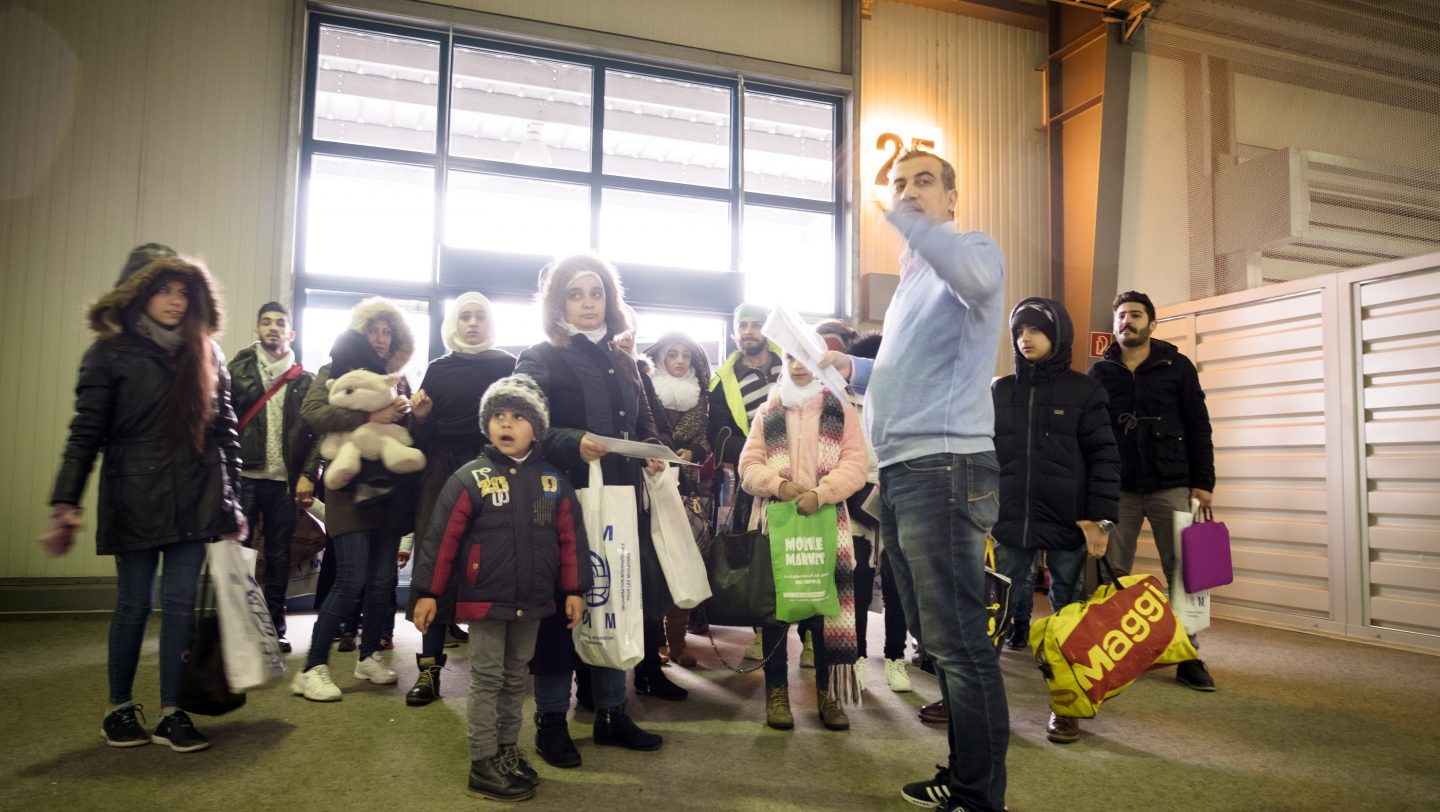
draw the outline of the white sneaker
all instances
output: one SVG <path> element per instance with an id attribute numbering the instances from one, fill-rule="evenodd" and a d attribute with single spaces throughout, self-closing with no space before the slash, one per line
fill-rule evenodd
<path id="1" fill-rule="evenodd" d="M 367 658 L 357 662 L 354 672 L 354 678 L 368 680 L 375 684 L 385 685 L 397 683 L 398 678 L 395 672 L 388 668 L 381 662 L 377 652 Z"/>
<path id="2" fill-rule="evenodd" d="M 867 686 L 867 677 L 866 668 L 867 660 L 864 656 L 857 659 L 854 669 L 860 692 L 866 691 Z"/>
<path id="3" fill-rule="evenodd" d="M 320 702 L 331 702 L 341 700 L 342 696 L 340 689 L 334 684 L 327 665 L 319 665 L 307 671 L 297 672 L 291 684 L 291 690 L 293 694 L 302 696 L 308 700 Z"/>
<path id="4" fill-rule="evenodd" d="M 804 636 L 804 643 L 799 660 L 799 667 L 811 669 L 815 668 L 815 655 L 813 643 L 813 634 L 807 633 Z"/>
<path id="5" fill-rule="evenodd" d="M 751 644 L 746 649 L 744 655 L 745 659 L 760 661 L 764 656 L 762 637 L 757 629 L 755 637 Z"/>
<path id="6" fill-rule="evenodd" d="M 912 687 L 905 660 L 901 659 L 886 659 L 885 664 L 885 672 L 889 686 L 893 692 L 912 692 Z"/>

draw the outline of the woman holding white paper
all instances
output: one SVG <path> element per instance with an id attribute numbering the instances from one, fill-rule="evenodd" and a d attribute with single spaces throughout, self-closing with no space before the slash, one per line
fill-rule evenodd
<path id="1" fill-rule="evenodd" d="M 606 485 L 630 485 L 642 492 L 641 467 L 662 471 L 665 463 L 640 461 L 610 453 L 602 437 L 659 442 L 634 359 L 611 342 L 630 328 L 622 310 L 623 298 L 617 271 L 608 262 L 587 253 L 560 259 L 542 271 L 538 296 L 548 339 L 522 352 L 515 372 L 529 375 L 539 384 L 551 404 L 551 423 L 540 450 L 553 463 L 563 467 L 576 491 L 590 486 L 590 463 L 598 459 Z M 573 639 L 562 620 L 543 620 L 532 666 L 536 702 L 537 750 L 547 763 L 559 767 L 578 767 L 582 761 L 569 735 L 566 717 L 570 707 L 572 676 L 585 667 L 575 655 Z M 641 730 L 626 713 L 625 672 L 609 668 L 589 667 L 590 680 L 581 680 L 580 702 L 595 706 L 594 738 L 597 745 L 617 745 L 636 750 L 656 750 L 664 743 L 660 736 Z M 661 676 L 657 665 L 644 688 L 663 698 L 684 698 L 684 691 Z M 642 593 L 647 603 L 668 603 L 663 584 L 642 577 Z M 648 520 L 638 521 L 641 547 L 648 543 Z M 661 694 L 667 685 L 680 696 Z"/>

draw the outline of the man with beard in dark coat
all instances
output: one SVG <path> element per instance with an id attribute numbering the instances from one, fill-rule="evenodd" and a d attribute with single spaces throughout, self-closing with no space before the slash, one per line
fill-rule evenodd
<path id="1" fill-rule="evenodd" d="M 314 444 L 312 435 L 304 428 L 298 412 L 315 376 L 297 365 L 292 347 L 295 337 L 288 308 L 276 301 L 261 306 L 254 331 L 255 343 L 236 354 L 229 364 L 233 405 L 241 420 L 241 501 L 249 527 L 257 527 L 263 515 L 265 571 L 264 596 L 284 653 L 292 651 L 286 636 L 285 602 L 290 573 L 290 549 L 300 504 L 310 499 L 315 489 L 304 464 Z"/>
<path id="2" fill-rule="evenodd" d="M 1141 524 L 1149 521 L 1167 583 L 1175 573 L 1174 512 L 1189 512 L 1192 499 L 1203 509 L 1210 508 L 1215 482 L 1214 457 L 1210 421 L 1196 367 L 1173 344 L 1151 337 L 1155 326 L 1155 307 L 1147 295 L 1132 290 L 1118 295 L 1114 302 L 1114 342 L 1088 372 L 1109 392 L 1110 414 L 1122 454 L 1119 528 L 1106 558 L 1118 575 L 1128 574 L 1133 566 Z M 1176 677 L 1182 684 L 1199 691 L 1215 691 L 1215 683 L 1202 660 L 1194 659 L 1178 664 Z"/>

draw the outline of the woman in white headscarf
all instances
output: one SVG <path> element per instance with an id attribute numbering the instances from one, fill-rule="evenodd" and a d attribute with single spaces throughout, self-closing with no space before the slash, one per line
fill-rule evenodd
<path id="1" fill-rule="evenodd" d="M 430 516 L 443 485 L 454 471 L 476 458 L 487 441 L 478 419 L 480 398 L 492 383 L 513 373 L 516 361 L 513 355 L 494 348 L 496 336 L 490 300 L 478 292 L 463 293 L 448 311 L 442 326 L 442 339 L 449 352 L 430 364 L 414 400 L 415 425 L 413 431 L 417 447 L 423 449 L 429 461 L 422 477 L 415 533 L 423 533 L 430 523 Z M 441 605 L 423 640 L 421 652 L 417 654 L 418 679 L 405 698 L 408 706 L 424 706 L 440 697 L 440 673 L 445 663 L 444 647 L 446 631 L 460 632 L 453 622 L 453 606 Z M 408 559 L 409 545 L 400 554 Z"/>

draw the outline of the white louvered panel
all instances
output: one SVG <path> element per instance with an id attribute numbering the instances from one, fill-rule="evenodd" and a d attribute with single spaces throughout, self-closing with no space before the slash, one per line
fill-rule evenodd
<path id="1" fill-rule="evenodd" d="M 1371 626 L 1440 637 L 1440 326 L 1440 270 L 1432 270 L 1359 284 L 1353 288 L 1359 315 L 1363 405 L 1361 435 L 1365 469 L 1363 498 L 1365 567 L 1363 588 L 1365 620 Z"/>
<path id="2" fill-rule="evenodd" d="M 957 219 L 961 229 L 986 231 L 997 240 L 1006 261 L 1006 302 L 1012 304 L 1027 296 L 1051 295 L 1048 249 L 1048 170 L 1044 135 L 1034 129 L 1041 116 L 1041 84 L 1034 68 L 1046 58 L 1045 38 L 1042 33 L 912 5 L 879 0 L 872 5 L 873 17 L 861 23 L 860 161 L 862 197 L 889 196 L 883 187 L 873 187 L 874 175 L 884 160 L 873 139 L 888 129 L 901 132 L 923 126 L 940 129 L 940 154 L 956 166 L 958 186 Z M 871 198 L 858 201 L 860 226 L 859 265 L 860 273 L 897 273 L 901 244 Z M 1012 352 L 1001 342 L 1000 369 L 1009 369 Z"/>
<path id="3" fill-rule="evenodd" d="M 295 26 L 292 0 L 257 0 L 241 3 L 196 3 L 185 0 L 119 0 L 101 3 L 23 0 L 0 5 L 0 117 L 25 122 L 17 152 L 3 157 L 8 167 L 25 167 L 23 177 L 0 171 L 0 338 L 9 349 L 0 373 L 0 456 L 24 463 L 25 474 L 0 477 L 0 578 L 66 578 L 114 575 L 113 560 L 93 555 L 93 536 L 84 533 L 70 556 L 50 560 L 33 540 L 44 530 L 47 502 L 72 412 L 74 372 L 91 338 L 82 319 L 84 306 L 111 288 L 129 250 L 140 242 L 161 241 L 206 260 L 223 290 L 230 327 L 220 343 L 231 354 L 248 343 L 249 324 L 258 305 L 288 290 L 283 210 L 288 186 L 285 169 Z M 95 475 L 82 506 L 94 510 Z"/>
<path id="4" fill-rule="evenodd" d="M 1213 593 L 1218 615 L 1228 606 L 1329 619 L 1332 615 L 1328 501 L 1331 473 L 1327 466 L 1322 293 L 1311 291 L 1296 295 L 1199 311 L 1174 308 L 1188 315 L 1161 320 L 1154 335 L 1177 345 L 1197 366 L 1211 416 L 1217 475 L 1214 511 L 1230 528 L 1236 582 Z M 1136 568 L 1159 573 L 1159 560 L 1148 532 L 1142 537 Z"/>

